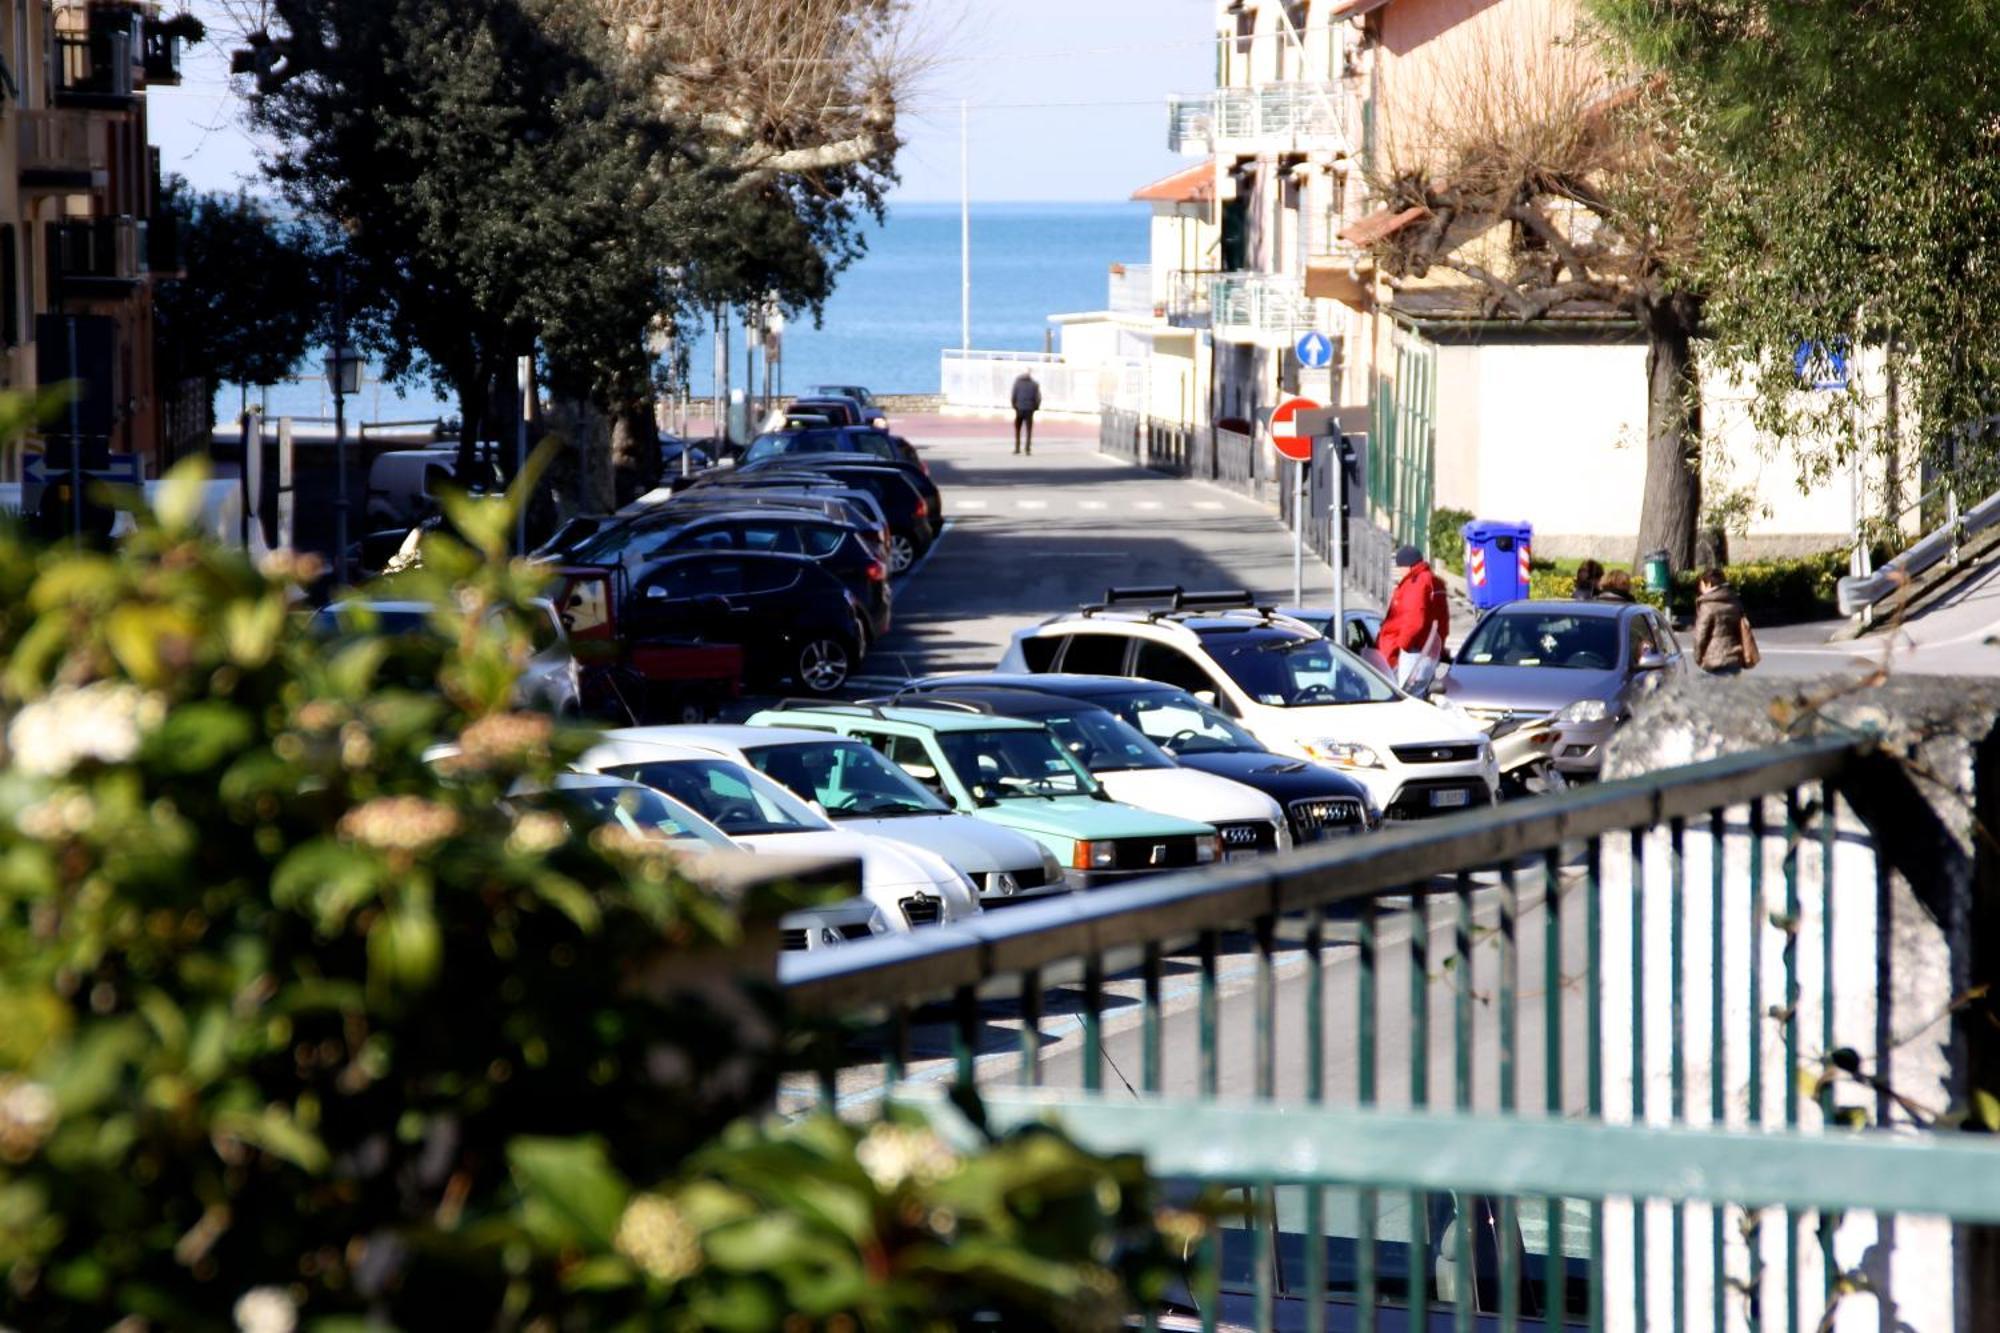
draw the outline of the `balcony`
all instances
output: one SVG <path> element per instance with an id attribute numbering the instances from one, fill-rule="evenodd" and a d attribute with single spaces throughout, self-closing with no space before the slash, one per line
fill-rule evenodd
<path id="1" fill-rule="evenodd" d="M 1336 82 L 1266 84 L 1256 88 L 1225 88 L 1195 95 L 1176 95 L 1169 97 L 1169 150 L 1187 154 L 1349 151 L 1352 143 L 1347 130 L 1347 90 Z"/>
<path id="2" fill-rule="evenodd" d="M 1107 310 L 1116 315 L 1150 316 L 1157 312 L 1153 289 L 1153 270 L 1150 264 L 1115 264 L 1111 267 L 1108 285 Z"/>
<path id="3" fill-rule="evenodd" d="M 148 271 L 147 223 L 128 217 L 71 220 L 48 224 L 46 249 L 51 305 L 73 300 L 121 299 L 138 286 Z"/>
<path id="4" fill-rule="evenodd" d="M 60 32 L 53 39 L 54 100 L 58 108 L 116 110 L 129 108 L 136 96 L 133 30 L 129 24 L 94 24 L 88 33 Z"/>
<path id="5" fill-rule="evenodd" d="M 13 114 L 16 121 L 20 187 L 30 193 L 67 193 L 85 191 L 103 186 L 108 168 L 108 151 L 103 123 L 91 117 L 61 110 L 16 110 Z"/>
<path id="6" fill-rule="evenodd" d="M 153 18 L 144 20 L 142 31 L 143 49 L 142 60 L 147 86 L 179 86 L 182 82 L 181 64 L 183 37 L 181 30 Z"/>
<path id="7" fill-rule="evenodd" d="M 1298 276 L 1249 273 L 1215 275 L 1209 285 L 1208 322 L 1218 341 L 1285 347 L 1314 327 L 1313 306 Z"/>

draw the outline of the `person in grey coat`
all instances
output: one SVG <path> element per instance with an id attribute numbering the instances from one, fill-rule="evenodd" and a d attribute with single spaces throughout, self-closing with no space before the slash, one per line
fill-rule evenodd
<path id="1" fill-rule="evenodd" d="M 1024 370 L 1012 384 L 1011 402 L 1015 412 L 1014 435 L 1016 454 L 1032 454 L 1034 418 L 1042 403 L 1041 391 L 1031 372 Z M 1025 451 L 1023 446 L 1025 429 Z"/>

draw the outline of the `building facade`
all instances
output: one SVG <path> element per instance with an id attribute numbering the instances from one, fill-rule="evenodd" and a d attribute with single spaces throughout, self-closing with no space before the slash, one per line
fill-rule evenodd
<path id="1" fill-rule="evenodd" d="M 178 268 L 177 239 L 171 219 L 156 216 L 159 182 L 157 156 L 147 137 L 146 89 L 180 82 L 180 47 L 186 23 L 141 0 L 0 0 L 0 56 L 5 65 L 4 108 L 0 108 L 0 389 L 37 389 L 76 381 L 74 405 L 45 424 L 42 438 L 9 446 L 0 461 L 0 481 L 20 480 L 24 453 L 44 452 L 51 467 L 62 465 L 74 437 L 89 468 L 113 456 L 136 457 L 148 476 L 156 476 L 169 453 L 177 402 L 160 392 L 154 371 L 153 282 Z"/>

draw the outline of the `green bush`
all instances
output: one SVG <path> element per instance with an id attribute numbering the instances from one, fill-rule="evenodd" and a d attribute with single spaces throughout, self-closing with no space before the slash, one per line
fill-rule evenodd
<path id="1" fill-rule="evenodd" d="M 532 647 L 522 609 L 541 576 L 504 556 L 509 506 L 452 506 L 474 549 L 435 537 L 396 593 L 435 605 L 431 636 L 399 643 L 393 677 L 378 637 L 328 649 L 295 611 L 312 563 L 280 556 L 261 568 L 194 535 L 195 492 L 175 485 L 119 551 L 45 549 L 0 530 L 0 711 L 8 762 L 0 781 L 0 1270 L 0 1324 L 36 1331 L 302 1329 L 593 1329 L 732 1324 L 798 1299 L 809 1274 L 847 1273 L 848 1283 L 813 1288 L 813 1308 L 904 1312 L 1075 1300 L 1071 1279 L 1123 1306 L 1141 1289 L 1117 1255 L 1153 1254 L 1143 1176 L 1124 1165 L 1005 1144 L 961 1160 L 936 1182 L 1017 1181 L 1024 1193 L 1113 1200 L 1066 1230 L 1030 1235 L 990 1194 L 952 1204 L 983 1260 L 952 1276 L 912 1258 L 906 1282 L 872 1287 L 878 1226 L 906 1225 L 894 1193 L 823 1216 L 832 1194 L 784 1193 L 756 1167 L 815 1144 L 823 1174 L 865 1175 L 861 1129 L 743 1130 L 715 1145 L 725 1125 L 768 1104 L 790 1035 L 770 983 L 777 915 L 811 898 L 783 885 L 733 895 L 687 879 L 661 847 L 603 830 L 581 836 L 552 813 L 505 813 L 499 799 L 520 780 L 545 781 L 591 738 L 511 707 L 512 686 Z M 659 1259 L 656 1193 L 699 1221 L 700 1282 L 686 1288 Z M 1071 1275 L 1002 1280 L 997 1252 L 1010 1245 Z M 406 686 L 413 660 L 436 687 Z"/>
<path id="2" fill-rule="evenodd" d="M 1837 614 L 1837 581 L 1848 573 L 1849 557 L 1846 551 L 1830 551 L 1807 557 L 1781 558 L 1728 565 L 1723 572 L 1753 618 L 1804 619 Z M 1531 575 L 1531 596 L 1544 599 L 1563 599 L 1574 594 L 1574 571 L 1537 563 Z M 1673 608 L 1681 613 L 1691 612 L 1696 598 L 1699 571 L 1683 571 L 1675 576 L 1672 596 Z M 1635 592 L 1644 600 L 1663 606 L 1666 601 L 1635 582 Z"/>
<path id="3" fill-rule="evenodd" d="M 1465 558 L 1464 526 L 1472 521 L 1474 517 L 1469 511 L 1445 508 L 1433 510 L 1428 527 L 1430 561 L 1460 574 L 1464 572 Z"/>

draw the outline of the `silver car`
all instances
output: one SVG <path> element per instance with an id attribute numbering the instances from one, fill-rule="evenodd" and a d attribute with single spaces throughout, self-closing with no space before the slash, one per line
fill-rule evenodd
<path id="1" fill-rule="evenodd" d="M 1605 746 L 1640 696 L 1689 669 L 1686 657 L 1666 618 L 1652 606 L 1611 601 L 1519 601 L 1491 610 L 1476 625 L 1443 676 L 1442 695 L 1483 724 L 1498 725 L 1551 717 L 1560 735 L 1551 748 L 1554 766 L 1567 777 L 1594 777 L 1601 771 Z"/>

